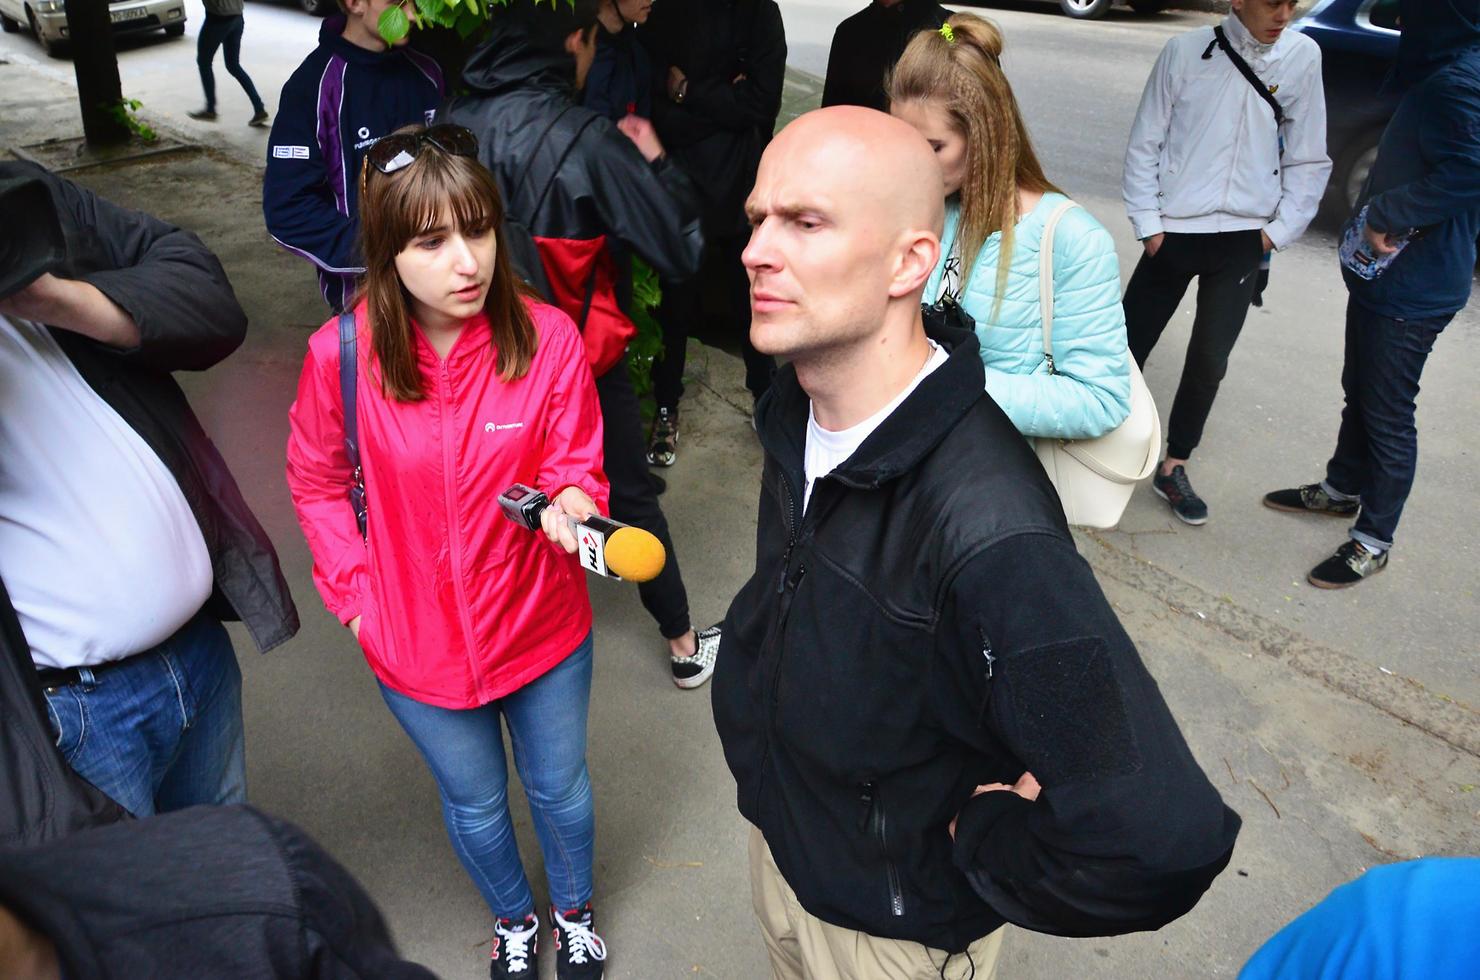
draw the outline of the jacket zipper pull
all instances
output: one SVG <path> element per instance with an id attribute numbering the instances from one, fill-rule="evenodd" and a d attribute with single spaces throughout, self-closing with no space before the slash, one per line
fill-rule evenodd
<path id="1" fill-rule="evenodd" d="M 981 651 L 986 663 L 986 669 L 985 678 L 989 681 L 993 679 L 994 673 L 994 666 L 996 659 L 993 654 L 991 644 L 984 631 L 979 626 L 978 630 L 982 645 Z"/>
<path id="2" fill-rule="evenodd" d="M 789 564 L 795 543 L 793 539 L 788 543 L 783 556 L 782 568 L 779 576 L 776 594 L 781 595 L 785 593 L 788 582 Z"/>
<path id="3" fill-rule="evenodd" d="M 871 781 L 861 784 L 860 799 L 865 808 L 859 822 L 859 830 L 861 834 L 867 832 L 874 813 L 875 797 L 875 784 Z"/>

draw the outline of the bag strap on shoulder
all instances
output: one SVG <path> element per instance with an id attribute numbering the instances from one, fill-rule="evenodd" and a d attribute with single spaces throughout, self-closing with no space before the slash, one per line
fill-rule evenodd
<path id="1" fill-rule="evenodd" d="M 340 351 L 339 370 L 345 448 L 352 469 L 358 474 L 361 467 L 357 441 L 357 407 L 356 403 L 357 343 L 354 312 L 348 312 L 340 315 L 338 325 Z"/>
<path id="2" fill-rule="evenodd" d="M 1221 25 L 1214 26 L 1214 39 L 1205 50 L 1202 57 L 1205 61 L 1211 58 L 1214 47 L 1221 49 L 1229 58 L 1235 67 L 1259 95 L 1272 109 L 1277 128 L 1284 122 L 1284 111 L 1269 89 L 1259 78 L 1252 68 L 1233 47 L 1229 41 Z"/>
<path id="3" fill-rule="evenodd" d="M 355 317 L 352 311 L 340 315 L 338 322 L 340 359 L 339 370 L 345 451 L 351 468 L 351 485 L 349 501 L 362 537 L 366 535 L 367 527 L 366 495 L 357 434 L 357 343 Z"/>
<path id="4" fill-rule="evenodd" d="M 1046 220 L 1039 246 L 1039 272 L 1041 324 L 1044 355 L 1050 374 L 1057 374 L 1052 353 L 1053 289 L 1053 245 L 1056 226 L 1066 213 L 1079 205 L 1072 200 L 1067 199 L 1055 207 Z"/>

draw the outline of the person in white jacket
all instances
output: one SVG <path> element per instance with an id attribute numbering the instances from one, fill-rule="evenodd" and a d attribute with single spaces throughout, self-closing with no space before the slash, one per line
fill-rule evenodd
<path id="1" fill-rule="evenodd" d="M 1145 250 L 1123 298 L 1131 353 L 1142 367 L 1195 276 L 1199 281 L 1195 318 L 1183 372 L 1169 418 L 1167 452 L 1152 486 L 1184 523 L 1206 523 L 1209 508 L 1191 487 L 1185 465 L 1198 443 L 1255 290 L 1262 256 L 1296 242 L 1314 216 L 1330 173 L 1320 50 L 1310 38 L 1289 29 L 1298 0 L 1232 0 L 1232 13 L 1216 28 L 1200 28 L 1172 39 L 1162 51 L 1147 82 L 1127 146 L 1122 191 L 1131 223 Z M 1240 71 L 1240 58 L 1254 78 Z"/>

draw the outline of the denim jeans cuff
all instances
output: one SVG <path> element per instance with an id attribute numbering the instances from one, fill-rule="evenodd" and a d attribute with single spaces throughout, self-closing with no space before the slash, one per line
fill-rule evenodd
<path id="1" fill-rule="evenodd" d="M 1320 484 L 1321 488 L 1333 501 L 1342 502 L 1356 501 L 1360 499 L 1360 495 L 1347 493 L 1336 489 L 1327 479 L 1323 479 Z"/>
<path id="2" fill-rule="evenodd" d="M 1388 551 L 1393 546 L 1391 541 L 1384 542 L 1363 532 L 1354 529 L 1350 531 L 1351 539 L 1361 544 L 1373 553 Z"/>

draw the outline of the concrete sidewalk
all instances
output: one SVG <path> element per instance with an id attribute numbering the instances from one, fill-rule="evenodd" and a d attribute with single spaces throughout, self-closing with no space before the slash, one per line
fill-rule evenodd
<path id="1" fill-rule="evenodd" d="M 1308 637 L 1282 627 L 1135 555 L 1118 534 L 1081 536 L 1080 545 L 1160 684 L 1206 771 L 1246 822 L 1232 864 L 1193 913 L 1156 934 L 1074 942 L 1013 931 L 999 976 L 1013 978 L 1230 976 L 1263 939 L 1294 915 L 1370 865 L 1420 855 L 1480 852 L 1480 722 L 1473 710 L 1371 669 L 1336 637 Z M 353 870 L 383 907 L 404 952 L 447 977 L 482 977 L 490 926 L 486 910 L 446 843 L 431 777 L 386 710 L 351 638 L 323 610 L 309 579 L 309 561 L 282 478 L 286 419 L 309 331 L 326 318 L 308 265 L 274 248 L 262 227 L 258 162 L 200 149 L 81 171 L 74 178 L 114 200 L 193 229 L 221 256 L 253 324 L 244 349 L 213 371 L 181 379 L 279 549 L 305 623 L 296 641 L 267 657 L 254 657 L 244 632 L 234 630 L 244 670 L 252 802 L 301 824 Z M 703 693 L 674 689 L 657 634 L 629 586 L 593 581 L 598 653 L 590 729 L 590 761 L 599 812 L 597 899 L 613 978 L 717 977 L 752 980 L 769 975 L 749 907 L 742 827 Z M 699 625 L 718 619 L 750 568 L 760 460 L 736 357 L 698 346 L 692 357 L 683 454 L 664 498 Z M 75 133 L 75 97 L 66 87 L 21 66 L 0 64 L 0 148 Z M 515 793 L 516 824 L 537 897 L 544 893 L 537 848 L 522 799 Z M 789 98 L 793 109 L 805 104 L 808 80 L 796 77 Z"/>

